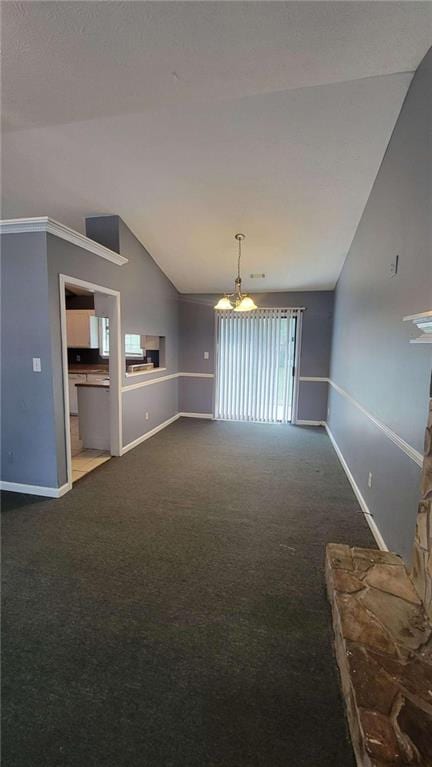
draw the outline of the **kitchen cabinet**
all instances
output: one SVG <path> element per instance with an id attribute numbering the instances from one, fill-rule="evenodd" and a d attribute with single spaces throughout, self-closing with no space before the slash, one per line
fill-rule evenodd
<path id="1" fill-rule="evenodd" d="M 107 370 L 107 373 L 87 373 L 86 378 L 87 383 L 100 383 L 104 382 L 109 381 L 109 374 Z"/>
<path id="2" fill-rule="evenodd" d="M 146 351 L 151 350 L 159 350 L 160 346 L 160 340 L 159 336 L 153 336 L 147 335 L 143 337 L 144 339 L 144 347 Z"/>
<path id="3" fill-rule="evenodd" d="M 71 309 L 66 311 L 67 337 L 67 344 L 68 348 L 91 348 L 95 349 L 99 348 L 98 318 L 95 315 L 95 309 Z"/>
<path id="4" fill-rule="evenodd" d="M 110 450 L 110 390 L 109 386 L 93 385 L 87 386 L 78 386 L 79 426 L 81 440 L 85 449 Z"/>
<path id="5" fill-rule="evenodd" d="M 69 373 L 68 377 L 69 395 L 69 409 L 70 415 L 78 415 L 79 413 L 78 409 L 77 384 L 82 383 L 103 383 L 110 380 L 108 371 L 106 372 L 81 374 L 77 373 Z"/>
<path id="6" fill-rule="evenodd" d="M 87 377 L 85 374 L 69 374 L 68 378 L 69 394 L 69 411 L 71 415 L 78 415 L 78 404 L 77 391 L 76 384 L 85 382 Z"/>

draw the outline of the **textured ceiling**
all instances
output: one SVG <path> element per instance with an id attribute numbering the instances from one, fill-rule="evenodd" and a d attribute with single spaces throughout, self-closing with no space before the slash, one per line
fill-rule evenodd
<path id="1" fill-rule="evenodd" d="M 3 217 L 48 215 L 81 230 L 86 214 L 119 213 L 181 292 L 206 292 L 230 288 L 235 264 L 234 231 L 246 231 L 244 272 L 265 272 L 266 279 L 244 282 L 258 290 L 316 289 L 333 287 L 358 223 L 415 68 L 431 44 L 432 7 L 429 3 L 309 2 L 302 3 L 182 2 L 31 2 L 2 4 L 3 67 L 2 71 L 3 141 Z"/>

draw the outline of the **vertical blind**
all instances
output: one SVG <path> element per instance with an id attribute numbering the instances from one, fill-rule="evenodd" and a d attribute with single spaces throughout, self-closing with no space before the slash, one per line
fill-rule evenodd
<path id="1" fill-rule="evenodd" d="M 292 417 L 294 357 L 295 351 L 296 327 L 299 310 L 276 308 L 274 309 L 260 309 L 251 313 L 224 312 L 217 315 L 217 360 L 215 417 L 219 419 L 253 421 L 268 423 L 289 422 Z"/>

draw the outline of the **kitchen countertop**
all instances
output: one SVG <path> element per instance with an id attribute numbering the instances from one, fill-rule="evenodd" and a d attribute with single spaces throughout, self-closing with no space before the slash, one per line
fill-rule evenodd
<path id="1" fill-rule="evenodd" d="M 104 388 L 109 389 L 110 385 L 109 381 L 103 382 L 105 381 L 102 381 L 98 382 L 79 382 L 75 384 L 77 388 L 79 387 L 100 388 Z"/>
<path id="2" fill-rule="evenodd" d="M 82 364 L 76 363 L 68 366 L 68 372 L 71 373 L 91 374 L 95 374 L 99 373 L 109 375 L 109 369 L 108 365 L 104 366 L 100 364 L 88 365 L 90 364 Z"/>

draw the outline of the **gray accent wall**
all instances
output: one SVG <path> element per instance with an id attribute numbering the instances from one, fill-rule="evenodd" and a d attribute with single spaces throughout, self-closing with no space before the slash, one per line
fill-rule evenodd
<path id="1" fill-rule="evenodd" d="M 183 413 L 189 413 L 209 415 L 213 413 L 214 379 L 210 378 L 190 377 L 180 377 L 178 390 L 179 394 L 179 411 Z"/>
<path id="2" fill-rule="evenodd" d="M 61 338 L 59 275 L 63 274 L 119 291 L 121 295 L 121 333 L 131 332 L 166 336 L 166 370 L 132 377 L 123 376 L 123 391 L 122 398 L 124 447 L 178 413 L 178 394 L 177 377 L 159 384 L 135 388 L 136 384 L 178 372 L 178 292 L 133 234 L 116 215 L 87 220 L 87 232 L 104 244 L 117 249 L 129 259 L 127 264 L 118 266 L 58 237 L 46 233 L 2 235 L 2 242 L 2 432 L 2 481 L 53 488 L 61 487 L 67 482 Z M 32 357 L 41 357 L 42 373 L 33 373 Z"/>
<path id="3" fill-rule="evenodd" d="M 117 215 L 87 219 L 86 224 L 87 235 L 107 246 L 119 243 L 119 252 L 129 260 L 124 266 L 117 266 L 101 258 L 96 257 L 70 243 L 48 234 L 48 264 L 53 354 L 54 360 L 61 360 L 60 310 L 58 281 L 61 273 L 120 291 L 121 301 L 121 326 L 122 344 L 125 333 L 136 333 L 152 335 L 162 335 L 166 337 L 166 370 L 132 377 L 123 376 L 122 385 L 126 387 L 178 372 L 178 294 L 175 288 L 134 235 Z M 177 378 L 164 383 L 123 390 L 122 398 L 123 448 L 177 413 Z M 58 415 L 58 461 L 60 470 L 60 480 L 66 481 L 66 468 L 63 462 L 65 454 L 62 416 Z M 63 414 L 63 392 L 62 371 L 58 364 L 54 370 L 54 387 L 57 414 Z M 125 372 L 124 355 L 122 348 L 122 368 Z M 150 418 L 144 419 L 147 411 Z"/>
<path id="4" fill-rule="evenodd" d="M 2 262 L 1 327 L 2 353 L 1 378 L 1 433 L 2 437 L 1 464 L 1 478 L 7 482 L 53 487 L 58 486 L 57 454 L 53 391 L 53 371 L 50 340 L 50 322 L 45 233 L 4 234 L 1 239 Z M 32 360 L 35 356 L 41 359 L 41 373 L 33 373 Z"/>
<path id="5" fill-rule="evenodd" d="M 180 412 L 208 414 L 213 412 L 214 379 L 193 376 L 169 379 L 158 384 L 135 386 L 180 372 L 213 373 L 215 365 L 214 333 L 215 329 L 214 296 L 181 296 L 141 244 L 118 216 L 104 216 L 87 219 L 87 235 L 127 257 L 128 264 L 119 266 L 56 236 L 44 233 L 3 235 L 2 240 L 3 353 L 2 408 L 3 421 L 2 481 L 52 488 L 62 487 L 67 481 L 59 280 L 61 274 L 119 291 L 121 299 L 121 332 L 123 340 L 125 332 L 166 336 L 166 370 L 130 377 L 123 375 L 122 411 L 123 427 L 122 446 L 126 447 Z M 257 302 L 264 306 L 306 306 L 301 361 L 301 375 L 328 376 L 333 298 L 332 292 L 265 294 L 256 295 Z M 327 393 L 325 383 L 305 382 L 300 385 L 300 418 L 318 420 L 325 417 Z M 41 357 L 42 373 L 33 373 L 32 357 Z M 209 359 L 204 359 L 204 352 L 209 352 Z"/>
<path id="6" fill-rule="evenodd" d="M 252 293 L 257 305 L 265 307 L 304 307 L 300 371 L 300 376 L 328 378 L 329 372 L 334 296 L 332 291 Z M 180 299 L 180 369 L 184 372 L 215 373 L 215 315 L 214 308 L 218 295 L 181 294 Z M 180 386 L 181 410 L 187 412 L 213 413 L 214 380 L 202 378 L 183 378 Z M 327 382 L 300 381 L 298 419 L 303 420 L 322 421 L 326 419 L 327 405 Z M 205 361 L 204 356 L 205 351 L 209 351 L 209 359 Z"/>
<path id="7" fill-rule="evenodd" d="M 339 279 L 336 292 L 331 368 L 331 379 L 371 414 L 418 451 L 422 451 L 427 412 L 429 380 L 432 360 L 431 346 L 408 343 L 420 333 L 413 325 L 402 321 L 404 316 L 432 309 L 432 139 L 432 51 L 428 52 L 414 77 Z M 331 387 L 329 399 L 329 426 L 357 484 L 388 546 L 409 559 L 413 540 L 419 485 L 420 468 L 347 398 Z M 392 277 L 391 266 L 399 254 L 399 273 Z M 373 473 L 372 488 L 368 487 L 368 472 Z"/>

